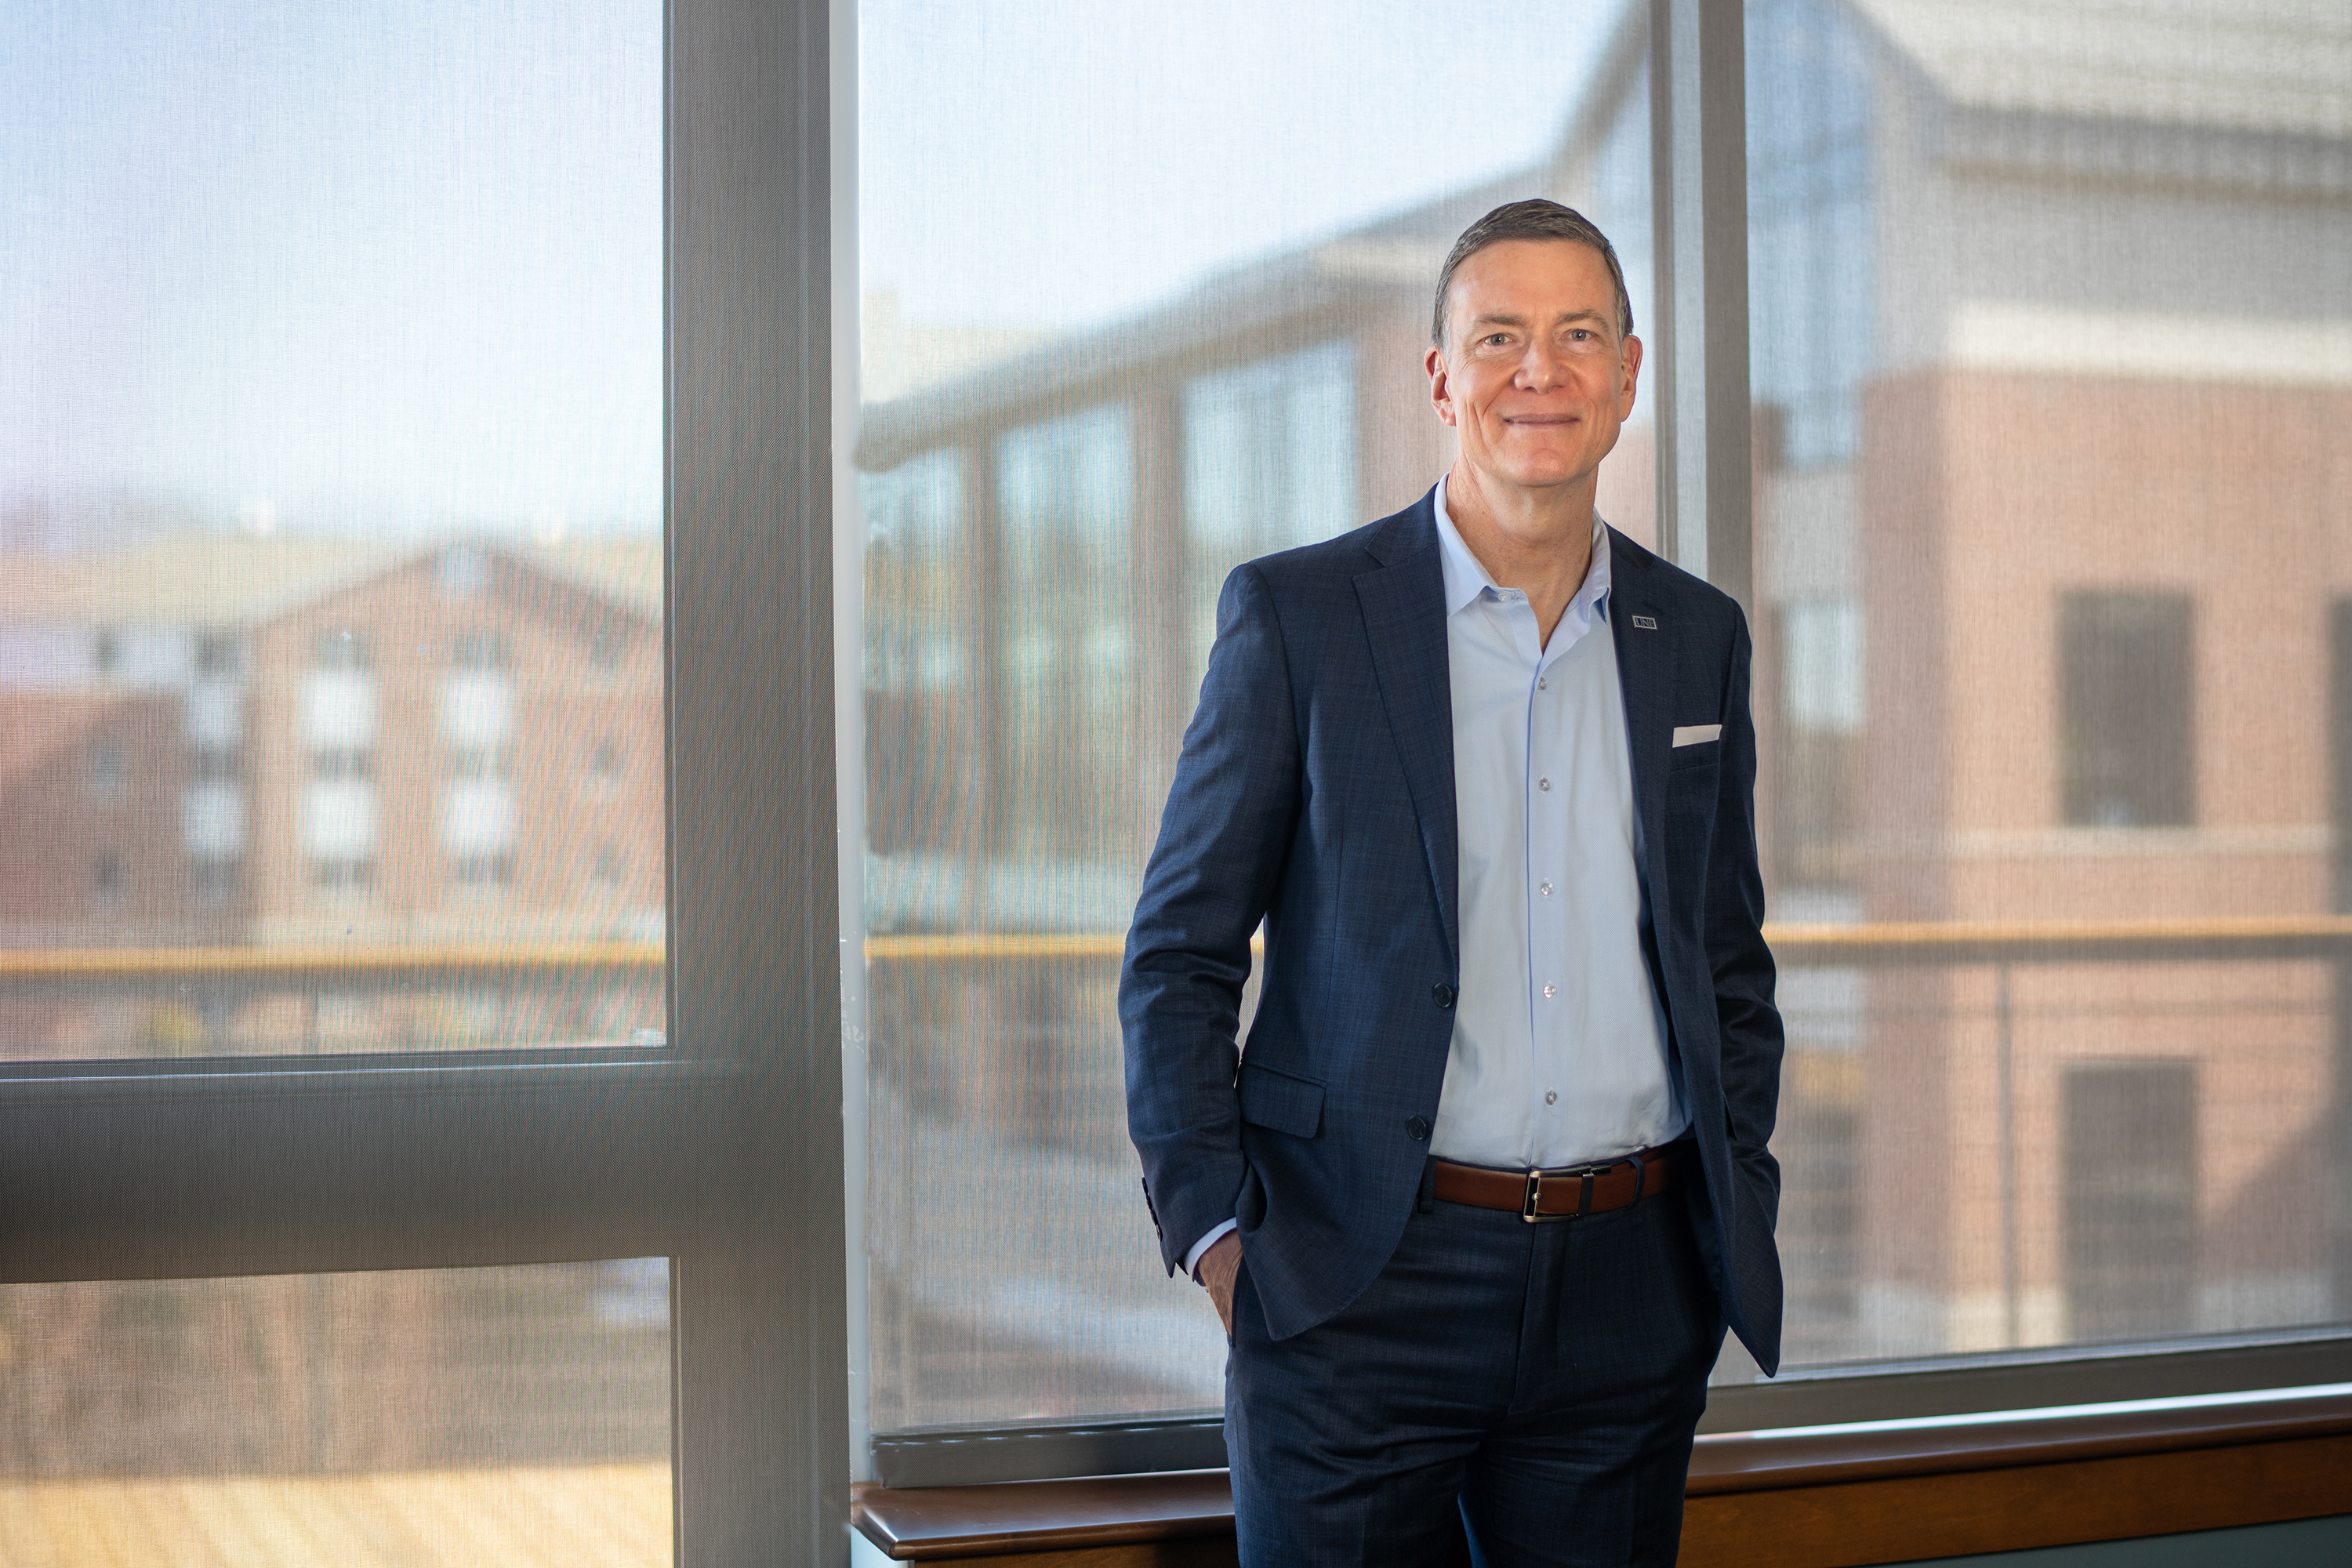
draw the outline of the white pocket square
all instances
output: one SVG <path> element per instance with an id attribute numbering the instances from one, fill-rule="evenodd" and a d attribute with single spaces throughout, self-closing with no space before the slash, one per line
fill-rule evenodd
<path id="1" fill-rule="evenodd" d="M 1675 727 L 1672 733 L 1672 745 L 1676 748 L 1720 740 L 1722 725 L 1713 724 Z"/>

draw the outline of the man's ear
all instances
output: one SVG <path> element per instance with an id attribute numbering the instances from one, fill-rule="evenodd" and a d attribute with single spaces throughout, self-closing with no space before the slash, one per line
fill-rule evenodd
<path id="1" fill-rule="evenodd" d="M 1442 346 L 1433 345 L 1425 353 L 1424 368 L 1431 381 L 1431 399 L 1433 409 L 1443 423 L 1451 427 L 1457 423 L 1450 395 L 1450 370 Z"/>
<path id="2" fill-rule="evenodd" d="M 1629 335 L 1625 338 L 1621 353 L 1621 420 L 1630 416 L 1635 395 L 1643 352 L 1643 344 L 1638 336 Z"/>

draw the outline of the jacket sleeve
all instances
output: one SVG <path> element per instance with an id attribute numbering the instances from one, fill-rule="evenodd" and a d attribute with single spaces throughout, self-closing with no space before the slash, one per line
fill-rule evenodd
<path id="1" fill-rule="evenodd" d="M 1294 698 L 1278 616 L 1258 568 L 1244 564 L 1229 576 L 1220 597 L 1217 632 L 1195 716 L 1188 729 L 1127 942 L 1119 991 L 1129 1130 L 1141 1159 L 1146 1193 L 1171 1273 L 1202 1234 L 1233 1215 L 1244 1173 L 1235 1084 L 1239 1010 L 1250 966 L 1250 940 L 1276 894 L 1297 826 L 1302 769 Z"/>
<path id="2" fill-rule="evenodd" d="M 1725 701 L 1722 763 L 1709 860 L 1705 931 L 1719 1028 L 1723 1084 L 1730 1151 L 1766 1204 L 1768 1224 L 1774 1216 L 1780 1187 L 1779 1168 L 1768 1147 L 1775 1124 L 1784 1035 L 1775 1001 L 1775 964 L 1761 934 L 1764 898 L 1757 849 L 1753 803 L 1757 757 L 1749 696 L 1750 639 L 1743 616 L 1735 622 Z"/>

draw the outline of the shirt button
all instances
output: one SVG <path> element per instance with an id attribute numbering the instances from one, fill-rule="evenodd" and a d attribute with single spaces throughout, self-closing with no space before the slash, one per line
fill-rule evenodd
<path id="1" fill-rule="evenodd" d="M 1556 995 L 1557 988 L 1554 984 L 1547 984 L 1542 987 L 1542 993 L 1545 998 L 1549 999 Z"/>
<path id="2" fill-rule="evenodd" d="M 1432 991 L 1433 1000 L 1442 1009 L 1450 1009 L 1454 1005 L 1456 994 L 1454 988 L 1444 983 L 1438 983 L 1433 985 Z"/>
<path id="3" fill-rule="evenodd" d="M 1542 896 L 1550 897 L 1553 891 L 1553 885 L 1549 879 L 1539 883 L 1539 892 Z"/>
<path id="4" fill-rule="evenodd" d="M 1409 1137 L 1416 1142 L 1425 1142 L 1430 1132 L 1430 1124 L 1426 1119 L 1419 1116 L 1414 1116 L 1407 1120 L 1405 1129 Z"/>
<path id="5" fill-rule="evenodd" d="M 1558 1095 L 1556 1090 L 1547 1090 L 1544 1102 L 1548 1105 L 1557 1104 Z"/>
<path id="6" fill-rule="evenodd" d="M 1549 793 L 1551 787 L 1551 782 L 1546 777 L 1538 779 L 1538 790 Z"/>
<path id="7" fill-rule="evenodd" d="M 1538 685 L 1539 690 L 1548 689 L 1548 678 L 1539 678 Z"/>

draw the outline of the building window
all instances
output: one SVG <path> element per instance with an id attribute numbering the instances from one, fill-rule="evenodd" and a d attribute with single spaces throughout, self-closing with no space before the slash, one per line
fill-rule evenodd
<path id="1" fill-rule="evenodd" d="M 618 786 L 623 768 L 621 754 L 616 742 L 608 740 L 598 742 L 592 754 L 589 777 L 592 793 L 602 795 L 611 794 Z"/>
<path id="2" fill-rule="evenodd" d="M 1125 889 L 1108 868 L 1142 856 L 1132 824 L 1139 805 L 1129 793 L 1136 779 L 1135 662 L 1139 641 L 1133 611 L 1134 434 L 1129 406 L 1113 404 L 1007 432 L 998 441 L 999 507 L 1003 523 L 1004 601 L 1021 609 L 997 622 L 995 654 L 1003 672 L 998 713 L 1003 811 L 996 824 L 1003 850 L 1031 868 L 1022 886 L 1037 907 L 1006 914 L 1012 919 L 1068 918 L 1091 897 L 1104 919 Z"/>
<path id="3" fill-rule="evenodd" d="M 93 860 L 91 883 L 94 899 L 100 905 L 110 907 L 120 903 L 123 893 L 123 878 L 119 858 L 110 852 L 100 855 Z"/>
<path id="4" fill-rule="evenodd" d="M 466 855 L 454 858 L 450 863 L 451 880 L 461 889 L 474 890 L 502 889 L 512 883 L 514 867 L 511 853 Z"/>
<path id="5" fill-rule="evenodd" d="M 234 633 L 215 631 L 200 633 L 194 641 L 194 664 L 196 671 L 200 676 L 219 676 L 234 674 L 238 667 L 238 643 Z"/>
<path id="6" fill-rule="evenodd" d="M 236 783 L 242 777 L 241 752 L 231 746 L 195 744 L 188 749 L 188 769 L 191 781 L 199 784 Z"/>
<path id="7" fill-rule="evenodd" d="M 2333 908 L 2336 913 L 2352 913 L 2352 600 L 2338 600 L 2332 607 L 2330 620 L 2330 674 L 2329 715 L 2330 799 L 2335 847 Z"/>
<path id="8" fill-rule="evenodd" d="M 628 650 L 629 640 L 624 633 L 614 630 L 598 630 L 590 637 L 589 658 L 592 670 L 600 677 L 607 679 L 617 672 Z"/>
<path id="9" fill-rule="evenodd" d="M 2174 1334 L 2192 1329 L 2196 1253 L 2196 1069 L 2190 1062 L 2158 1061 L 2079 1065 L 2064 1075 L 2064 1260 L 2072 1339 L 2095 1340 Z"/>
<path id="10" fill-rule="evenodd" d="M 96 672 L 102 677 L 110 677 L 119 673 L 122 663 L 123 639 L 120 631 L 112 627 L 100 627 L 94 634 L 92 647 L 92 660 Z"/>
<path id="11" fill-rule="evenodd" d="M 124 744 L 120 735 L 101 734 L 89 740 L 85 755 L 85 776 L 87 791 L 93 799 L 109 804 L 120 802 L 127 792 L 128 767 Z"/>
<path id="12" fill-rule="evenodd" d="M 239 881 L 239 862 L 235 858 L 209 858 L 196 860 L 193 867 L 191 879 L 194 900 L 200 908 L 215 909 L 231 903 L 236 896 Z"/>
<path id="13" fill-rule="evenodd" d="M 876 858 L 868 879 L 868 916 L 881 931 L 940 922 L 952 873 L 947 856 L 972 843 L 973 805 L 984 789 L 986 728 L 975 705 L 982 689 L 973 658 L 973 609 L 988 559 L 968 507 L 964 452 L 951 447 L 929 451 L 887 472 L 859 475 L 858 494 L 866 527 L 863 664 L 867 846 Z"/>
<path id="14" fill-rule="evenodd" d="M 2070 594 L 2062 599 L 2059 628 L 2061 759 L 2063 820 L 2069 825 L 2107 827 L 2184 826 L 2193 821 L 2192 605 L 2187 595 L 2155 593 Z"/>
<path id="15" fill-rule="evenodd" d="M 1777 609 L 1780 656 L 1777 757 L 1770 782 L 1777 880 L 1784 886 L 1811 889 L 1850 889 L 1856 881 L 1862 767 L 1863 659 L 1860 608 L 1851 596 L 1836 595 L 1791 602 Z"/>
<path id="16" fill-rule="evenodd" d="M 373 779 L 373 752 L 370 749 L 348 747 L 326 747 L 314 749 L 310 754 L 312 777 L 318 782 L 330 783 L 367 781 Z"/>
<path id="17" fill-rule="evenodd" d="M 1192 552 L 1186 690 L 1195 689 L 1213 638 L 1216 596 L 1232 568 L 1258 556 L 1326 539 L 1359 525 L 1356 345 L 1343 340 L 1194 379 L 1184 387 L 1184 513 Z"/>
<path id="18" fill-rule="evenodd" d="M 373 857 L 316 857 L 310 860 L 310 880 L 314 889 L 329 893 L 364 891 L 374 888 L 377 866 Z"/>
<path id="19" fill-rule="evenodd" d="M 312 662 L 314 668 L 323 671 L 363 672 L 373 668 L 370 640 L 361 632 L 349 628 L 321 630 L 312 638 Z"/>
<path id="20" fill-rule="evenodd" d="M 1867 44 L 1842 7 L 1813 0 L 1759 0 L 1747 8 L 1751 385 L 1756 402 L 1775 409 L 1768 461 L 1798 469 L 1852 462 L 1861 450 L 1860 388 L 1872 369 L 1877 288 L 1874 266 L 1872 93 Z"/>

